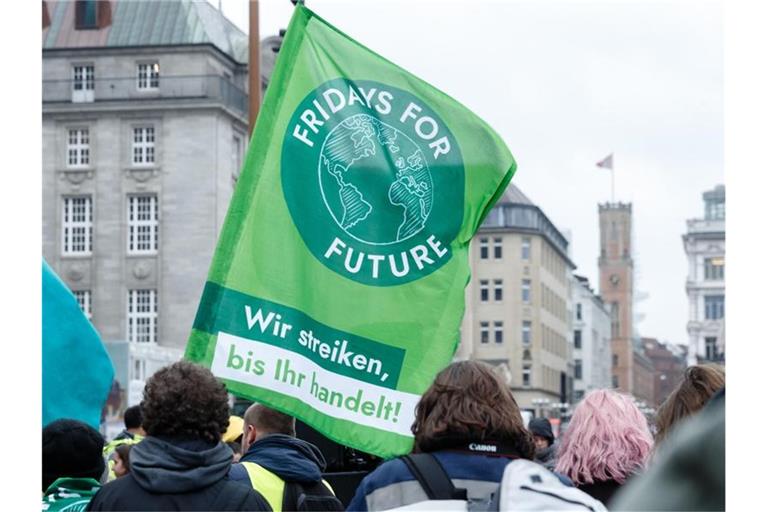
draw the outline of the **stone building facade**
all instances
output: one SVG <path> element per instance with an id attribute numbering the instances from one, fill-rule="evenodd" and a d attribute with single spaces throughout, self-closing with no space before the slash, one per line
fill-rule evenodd
<path id="1" fill-rule="evenodd" d="M 535 400 L 548 400 L 553 403 L 567 400 L 570 325 L 568 314 L 570 297 L 569 274 L 575 266 L 568 257 L 568 241 L 542 211 L 514 185 L 510 185 L 503 196 L 489 214 L 473 239 L 470 248 L 471 280 L 466 289 L 466 311 L 461 330 L 461 340 L 456 359 L 479 359 L 496 366 L 507 381 L 521 407 L 536 410 Z"/>
<path id="2" fill-rule="evenodd" d="M 656 408 L 665 400 L 674 389 L 680 380 L 686 367 L 684 358 L 679 356 L 669 348 L 654 338 L 642 338 L 642 341 L 646 357 L 652 361 L 654 368 L 654 382 L 653 401 L 651 405 Z"/>
<path id="3" fill-rule="evenodd" d="M 655 398 L 655 390 L 656 370 L 653 362 L 646 354 L 642 345 L 636 347 L 632 354 L 633 360 L 633 371 L 632 394 L 642 407 L 650 408 L 654 404 Z"/>
<path id="4" fill-rule="evenodd" d="M 572 290 L 573 324 L 572 335 L 574 375 L 574 394 L 573 399 L 576 403 L 589 391 L 596 389 L 611 387 L 611 323 L 610 314 L 600 296 L 593 291 L 586 277 L 574 275 L 575 283 Z"/>
<path id="5" fill-rule="evenodd" d="M 687 220 L 687 231 L 683 236 L 683 243 L 688 263 L 688 274 L 686 282 L 686 290 L 689 302 L 689 316 L 687 326 L 689 338 L 688 364 L 706 361 L 725 362 L 725 336 L 724 332 L 725 312 L 725 185 L 718 185 L 714 189 L 702 193 L 705 208 L 704 217 Z"/>
<path id="6" fill-rule="evenodd" d="M 247 145 L 247 37 L 207 2 L 170 1 L 140 2 L 114 1 L 96 2 L 44 2 L 43 47 L 43 219 L 42 254 L 72 290 L 106 343 L 126 342 L 130 345 L 129 380 L 141 382 L 159 367 L 180 357 L 194 318 L 211 259 Z"/>

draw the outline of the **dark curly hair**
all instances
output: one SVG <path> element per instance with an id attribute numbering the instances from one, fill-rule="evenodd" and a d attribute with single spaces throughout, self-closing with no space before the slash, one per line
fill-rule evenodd
<path id="1" fill-rule="evenodd" d="M 229 420 L 228 396 L 225 387 L 208 369 L 186 361 L 180 361 L 161 369 L 148 379 L 143 394 L 141 409 L 143 413 L 143 426 L 148 435 L 204 440 L 210 443 L 218 443 L 227 428 Z"/>
<path id="2" fill-rule="evenodd" d="M 461 361 L 450 365 L 439 373 L 430 387 L 423 395 L 416 407 L 416 417 L 411 429 L 415 437 L 415 452 L 430 452 L 453 447 L 461 442 L 472 441 L 477 442 L 490 441 L 510 445 L 520 458 L 533 459 L 535 446 L 532 434 L 526 429 L 518 406 L 510 390 L 493 371 L 489 365 L 478 361 Z"/>

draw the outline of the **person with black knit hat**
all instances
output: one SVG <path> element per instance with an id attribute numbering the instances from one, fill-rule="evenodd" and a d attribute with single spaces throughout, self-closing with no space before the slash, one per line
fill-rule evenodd
<path id="1" fill-rule="evenodd" d="M 59 419 L 48 424 L 43 430 L 42 459 L 42 488 L 44 492 L 42 509 L 49 512 L 63 510 L 70 512 L 78 512 L 84 510 L 101 485 L 106 476 L 106 467 L 102 454 L 104 440 L 100 433 L 88 424 L 72 419 Z"/>
<path id="2" fill-rule="evenodd" d="M 533 435 L 536 448 L 534 460 L 544 466 L 549 470 L 553 470 L 556 462 L 555 458 L 556 448 L 554 444 L 555 439 L 550 422 L 547 418 L 534 418 L 529 421 L 528 429 Z"/>

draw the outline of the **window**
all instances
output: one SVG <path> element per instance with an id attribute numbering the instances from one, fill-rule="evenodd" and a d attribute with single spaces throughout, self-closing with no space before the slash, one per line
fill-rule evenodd
<path id="1" fill-rule="evenodd" d="M 531 371 L 532 365 L 530 364 L 523 364 L 522 377 L 522 383 L 523 387 L 531 387 L 531 377 L 532 369 Z"/>
<path id="2" fill-rule="evenodd" d="M 580 359 L 575 359 L 574 362 L 574 378 L 577 379 L 582 379 L 582 360 Z"/>
<path id="3" fill-rule="evenodd" d="M 503 300 L 503 281 L 500 279 L 495 279 L 494 282 L 494 300 L 498 302 Z"/>
<path id="4" fill-rule="evenodd" d="M 80 196 L 64 197 L 63 202 L 62 250 L 63 255 L 90 255 L 92 251 L 92 231 L 93 227 L 92 204 L 92 199 L 90 195 L 87 196 Z"/>
<path id="5" fill-rule="evenodd" d="M 151 195 L 132 195 L 128 197 L 128 254 L 134 255 L 139 254 L 155 254 L 158 249 L 158 205 L 157 196 L 153 194 Z"/>
<path id="6" fill-rule="evenodd" d="M 140 90 L 157 90 L 159 87 L 159 71 L 160 67 L 158 62 L 151 63 L 141 63 L 137 65 L 137 88 Z"/>
<path id="7" fill-rule="evenodd" d="M 68 131 L 67 154 L 67 167 L 84 167 L 89 165 L 90 161 L 89 129 L 71 129 Z"/>
<path id="8" fill-rule="evenodd" d="M 582 331 L 580 330 L 574 330 L 574 348 L 577 349 L 581 349 L 582 347 Z"/>
<path id="9" fill-rule="evenodd" d="M 524 237 L 522 240 L 522 247 L 521 256 L 522 260 L 530 260 L 531 250 L 531 237 Z"/>
<path id="10" fill-rule="evenodd" d="M 577 402 L 583 399 L 585 392 L 582 390 L 578 390 L 574 391 L 574 398 L 576 402 Z"/>
<path id="11" fill-rule="evenodd" d="M 722 200 L 710 200 L 706 201 L 706 205 L 705 216 L 707 220 L 720 220 L 725 219 L 725 202 Z"/>
<path id="12" fill-rule="evenodd" d="M 711 361 L 716 360 L 718 355 L 717 350 L 717 338 L 713 337 L 705 337 L 705 348 L 706 354 L 705 352 L 706 359 Z"/>
<path id="13" fill-rule="evenodd" d="M 94 102 L 94 65 L 73 65 L 72 98 L 72 102 Z"/>
<path id="14" fill-rule="evenodd" d="M 132 147 L 133 161 L 133 165 L 152 165 L 155 161 L 155 132 L 154 127 L 136 127 L 133 131 L 133 143 Z"/>
<path id="15" fill-rule="evenodd" d="M 531 351 L 528 349 L 524 349 L 522 358 L 524 361 L 531 360 Z"/>
<path id="16" fill-rule="evenodd" d="M 522 299 L 523 303 L 530 304 L 531 300 L 531 281 L 528 279 L 522 279 Z"/>
<path id="17" fill-rule="evenodd" d="M 86 90 L 94 90 L 94 65 L 77 65 L 73 67 L 73 90 L 77 91 Z"/>
<path id="18" fill-rule="evenodd" d="M 531 343 L 531 321 L 522 321 L 522 340 L 523 346 L 529 346 Z"/>
<path id="19" fill-rule="evenodd" d="M 485 321 L 480 323 L 481 343 L 485 344 L 489 343 L 489 322 Z"/>
<path id="20" fill-rule="evenodd" d="M 619 306 L 618 302 L 611 302 L 611 338 L 619 338 Z"/>
<path id="21" fill-rule="evenodd" d="M 84 314 L 89 320 L 92 318 L 91 307 L 91 290 L 77 290 L 72 292 L 73 293 L 80 307 Z"/>
<path id="22" fill-rule="evenodd" d="M 142 380 L 142 381 L 146 379 L 146 361 L 144 360 L 135 359 L 134 364 L 132 370 L 133 370 L 131 378 L 134 380 Z"/>
<path id="23" fill-rule="evenodd" d="M 612 365 L 613 367 L 617 367 L 618 365 L 618 356 L 617 354 L 613 354 L 612 357 Z"/>
<path id="24" fill-rule="evenodd" d="M 480 238 L 480 258 L 483 259 L 488 259 L 488 238 Z"/>
<path id="25" fill-rule="evenodd" d="M 577 303 L 576 306 L 576 320 L 582 320 L 582 305 L 581 303 Z"/>
<path id="26" fill-rule="evenodd" d="M 619 388 L 619 380 L 617 375 L 612 375 L 612 387 L 615 388 Z"/>
<path id="27" fill-rule="evenodd" d="M 502 238 L 494 238 L 493 240 L 494 258 L 497 259 L 501 259 L 502 257 Z"/>
<path id="28" fill-rule="evenodd" d="M 75 4 L 75 26 L 76 30 L 89 29 L 98 29 L 98 24 L 97 8 L 99 3 L 97 0 L 78 0 Z"/>
<path id="29" fill-rule="evenodd" d="M 243 140 L 243 136 L 239 135 L 234 135 L 232 140 L 233 144 L 233 154 L 232 152 L 233 168 L 232 175 L 235 180 L 239 177 L 242 167 L 243 163 L 244 149 Z"/>
<path id="30" fill-rule="evenodd" d="M 501 321 L 494 321 L 494 337 L 495 343 L 499 344 L 503 343 L 503 322 Z"/>
<path id="31" fill-rule="evenodd" d="M 718 320 L 723 318 L 724 314 L 724 295 L 705 296 L 705 319 L 710 320 Z"/>
<path id="32" fill-rule="evenodd" d="M 488 302 L 489 298 L 489 281 L 487 280 L 480 280 L 480 298 L 481 302 Z"/>
<path id="33" fill-rule="evenodd" d="M 705 280 L 715 280 L 719 281 L 724 279 L 724 258 L 720 257 L 715 258 L 706 258 L 704 261 L 705 276 Z"/>
<path id="34" fill-rule="evenodd" d="M 129 342 L 144 343 L 153 343 L 157 342 L 157 294 L 155 289 L 141 289 L 139 290 L 129 290 L 128 295 L 128 330 L 127 337 Z"/>

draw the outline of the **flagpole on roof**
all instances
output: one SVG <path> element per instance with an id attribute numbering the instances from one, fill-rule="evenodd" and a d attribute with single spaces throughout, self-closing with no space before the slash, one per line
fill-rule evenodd
<path id="1" fill-rule="evenodd" d="M 260 53 L 259 26 L 259 9 L 258 0 L 249 0 L 249 55 L 248 64 L 249 80 L 248 84 L 249 106 L 249 139 L 252 134 L 258 114 L 261 101 Z"/>
<path id="2" fill-rule="evenodd" d="M 613 162 L 613 152 L 595 165 L 601 168 L 606 168 L 610 169 L 611 173 L 611 203 L 615 202 L 615 178 Z"/>

